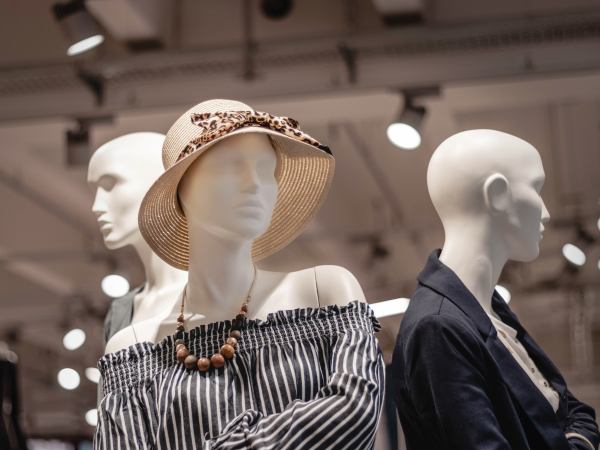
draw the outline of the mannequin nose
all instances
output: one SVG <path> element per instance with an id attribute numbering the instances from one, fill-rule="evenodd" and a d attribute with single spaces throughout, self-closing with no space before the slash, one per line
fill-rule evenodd
<path id="1" fill-rule="evenodd" d="M 542 215 L 541 220 L 544 225 L 548 223 L 550 220 L 550 216 L 549 212 L 546 207 L 545 203 L 542 203 Z"/>
<path id="2" fill-rule="evenodd" d="M 249 193 L 257 193 L 260 183 L 258 175 L 254 167 L 247 167 L 244 174 L 243 187 L 243 191 Z"/>
<path id="3" fill-rule="evenodd" d="M 97 194 L 95 197 L 92 207 L 92 212 L 98 220 L 106 211 L 106 208 L 103 206 L 99 195 Z"/>

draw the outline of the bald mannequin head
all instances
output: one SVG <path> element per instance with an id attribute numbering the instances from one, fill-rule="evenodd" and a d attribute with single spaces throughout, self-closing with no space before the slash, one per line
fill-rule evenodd
<path id="1" fill-rule="evenodd" d="M 488 239 L 492 245 L 486 246 L 501 252 L 506 259 L 529 261 L 537 257 L 543 224 L 549 220 L 549 215 L 540 194 L 545 177 L 541 159 L 536 149 L 524 140 L 506 133 L 493 130 L 469 130 L 454 135 L 444 141 L 435 151 L 430 161 L 427 176 L 428 189 L 434 206 L 443 224 L 447 240 L 452 239 Z M 466 230 L 478 230 L 470 236 L 464 234 Z"/>
<path id="2" fill-rule="evenodd" d="M 88 183 L 97 190 L 92 209 L 98 220 L 105 244 L 110 249 L 116 249 L 132 244 L 143 242 L 138 226 L 137 216 L 142 199 L 150 186 L 164 170 L 162 163 L 162 146 L 165 138 L 162 134 L 150 132 L 139 132 L 125 135 L 105 143 L 92 155 L 88 168 Z"/>

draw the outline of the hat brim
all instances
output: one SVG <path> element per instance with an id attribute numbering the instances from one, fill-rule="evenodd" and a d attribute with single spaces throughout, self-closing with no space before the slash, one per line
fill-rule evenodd
<path id="1" fill-rule="evenodd" d="M 266 128 L 258 127 L 245 127 L 222 136 L 206 144 L 168 169 L 155 181 L 146 194 L 141 204 L 138 217 L 141 234 L 155 253 L 167 263 L 179 269 L 187 270 L 189 262 L 189 238 L 187 221 L 179 203 L 177 193 L 179 182 L 192 163 L 210 148 L 222 140 L 234 135 L 252 132 L 268 134 L 272 137 L 279 151 L 277 175 L 278 195 L 269 227 L 264 233 L 253 241 L 252 256 L 254 261 L 258 261 L 282 249 L 292 241 L 303 231 L 320 207 L 330 187 L 335 167 L 335 160 L 331 155 L 311 145 Z"/>

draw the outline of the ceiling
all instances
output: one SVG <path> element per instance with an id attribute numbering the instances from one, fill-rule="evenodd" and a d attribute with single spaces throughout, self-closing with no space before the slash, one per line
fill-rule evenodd
<path id="1" fill-rule="evenodd" d="M 170 2 L 160 28 L 161 49 L 139 53 L 111 37 L 102 49 L 73 61 L 64 56 L 65 40 L 49 11 L 53 1 L 0 3 L 0 200 L 5 212 L 0 221 L 0 333 L 21 355 L 26 428 L 36 436 L 91 434 L 81 412 L 94 407 L 96 386 L 84 379 L 79 389 L 69 392 L 58 388 L 55 375 L 61 367 L 93 367 L 102 351 L 102 321 L 109 301 L 100 290 L 100 279 L 114 269 L 127 276 L 133 285 L 141 282 L 143 273 L 131 249 L 109 252 L 104 247 L 91 210 L 92 193 L 85 180 L 86 167 L 66 165 L 65 132 L 75 127 L 77 118 L 92 118 L 90 149 L 94 149 L 110 139 L 132 131 L 166 131 L 177 116 L 190 105 L 207 98 L 224 96 L 243 99 L 258 109 L 297 118 L 307 132 L 331 146 L 336 158 L 336 176 L 327 200 L 308 230 L 287 248 L 265 261 L 263 267 L 289 271 L 319 264 L 338 264 L 354 272 L 371 302 L 411 295 L 417 276 L 430 251 L 444 244 L 442 230 L 427 194 L 425 176 L 428 159 L 440 141 L 459 130 L 489 128 L 512 133 L 532 143 L 541 154 L 548 179 L 542 194 L 552 217 L 538 260 L 532 263 L 507 265 L 502 282 L 513 292 L 512 308 L 565 372 L 576 393 L 600 408 L 600 299 L 597 243 L 589 247 L 588 262 L 577 274 L 566 271 L 560 247 L 575 237 L 575 225 L 580 222 L 598 242 L 600 235 L 596 223 L 600 215 L 600 19 L 600 8 L 595 1 L 542 0 L 493 2 L 461 0 L 427 2 L 423 22 L 407 27 L 386 27 L 370 1 L 296 2 L 292 14 L 281 22 L 267 21 L 256 8 L 252 10 L 254 51 L 249 59 L 238 1 L 204 2 L 185 0 Z M 384 130 L 404 103 L 399 88 L 439 86 L 439 94 L 419 99 L 427 109 L 422 146 L 416 151 L 400 151 L 389 144 Z M 70 353 L 61 346 L 64 331 L 77 325 L 89 335 L 83 348 Z M 381 344 L 388 359 L 401 316 L 382 318 Z M 81 72 L 92 73 L 105 87 L 99 97 L 82 81 Z M 355 51 L 356 59 L 345 59 L 344 45 Z M 252 66 L 254 76 L 242 76 Z M 527 25 L 536 39 L 527 38 Z"/>

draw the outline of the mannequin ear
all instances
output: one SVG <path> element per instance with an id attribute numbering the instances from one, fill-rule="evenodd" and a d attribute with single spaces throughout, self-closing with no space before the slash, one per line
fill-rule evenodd
<path id="1" fill-rule="evenodd" d="M 493 213 L 506 212 L 509 206 L 510 200 L 509 183 L 506 177 L 498 173 L 489 176 L 485 181 L 483 188 L 484 199 L 487 206 Z"/>

